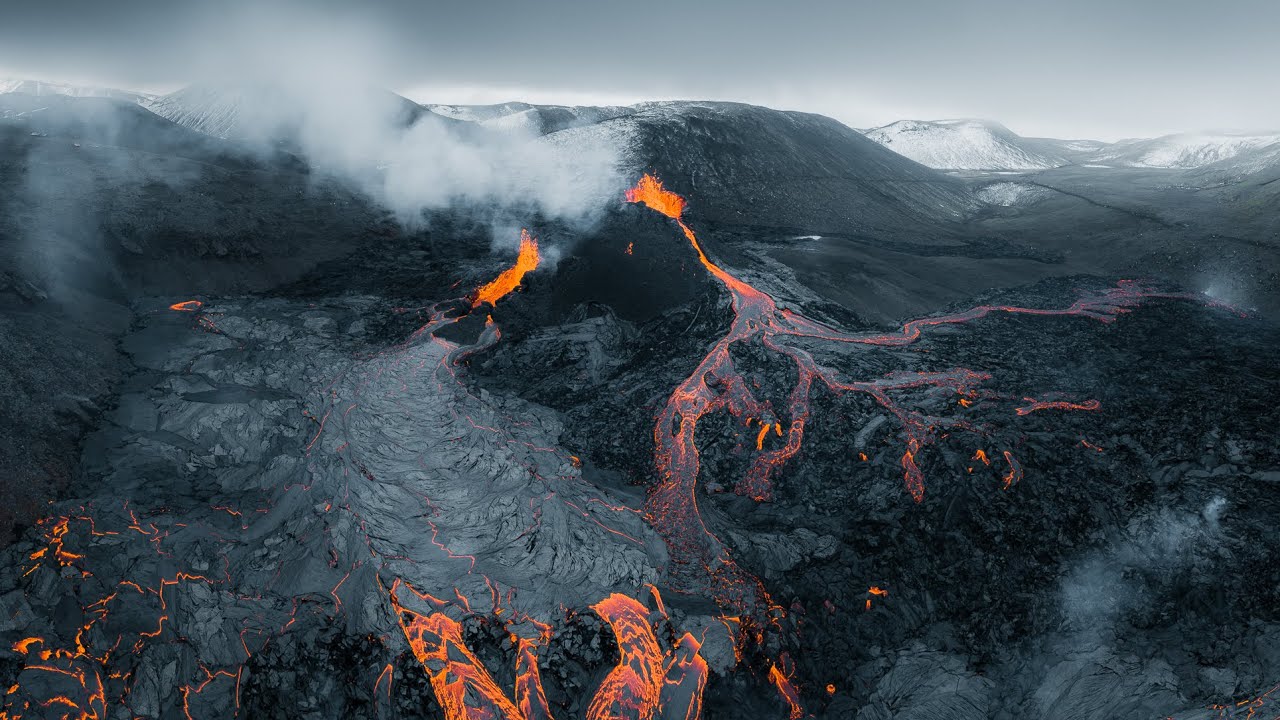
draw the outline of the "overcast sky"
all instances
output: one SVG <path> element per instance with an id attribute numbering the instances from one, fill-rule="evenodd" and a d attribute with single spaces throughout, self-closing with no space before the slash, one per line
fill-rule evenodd
<path id="1" fill-rule="evenodd" d="M 236 0 L 0 0 L 0 76 L 101 83 L 129 89 L 166 90 L 214 73 L 253 78 L 282 65 L 349 81 L 362 76 L 423 102 L 493 102 L 628 103 L 646 99 L 726 99 L 824 113 L 860 128 L 904 118 L 984 117 L 999 120 L 1021 134 L 1108 139 L 1201 129 L 1280 129 L 1280 3 L 1275 0 L 944 0 L 812 1 L 710 0 L 611 2 L 604 0 L 383 0 L 271 3 Z"/>

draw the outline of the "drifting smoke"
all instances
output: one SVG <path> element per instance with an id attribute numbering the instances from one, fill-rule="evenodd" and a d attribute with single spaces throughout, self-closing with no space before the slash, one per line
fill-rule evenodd
<path id="1" fill-rule="evenodd" d="M 114 251 L 143 252 L 138 240 L 127 230 L 123 211 L 142 187 L 161 192 L 177 191 L 198 178 L 198 166 L 182 158 L 184 147 L 175 144 L 179 135 L 166 132 L 173 129 L 141 108 L 107 99 L 17 94 L 0 96 L 0 118 L 8 127 L 0 149 L 19 170 L 18 179 L 0 201 L 0 235 L 10 233 L 18 240 L 3 250 L 14 253 L 13 267 L 43 294 L 69 308 L 79 305 L 82 291 L 109 297 L 120 284 L 119 271 L 111 259 Z M 144 148 L 144 153 L 120 152 L 121 147 Z"/>
<path id="2" fill-rule="evenodd" d="M 161 99 L 156 109 L 172 118 L 200 107 L 210 119 L 206 132 L 221 134 L 264 152 L 274 152 L 282 144 L 300 153 L 317 172 L 349 180 L 394 212 L 403 224 L 421 223 L 424 212 L 459 205 L 508 208 L 588 225 L 608 201 L 615 201 L 623 187 L 618 149 L 602 137 L 599 142 L 575 142 L 572 153 L 541 137 L 535 129 L 512 124 L 496 127 L 441 116 L 372 84 L 394 76 L 378 31 L 354 18 L 282 11 L 278 9 L 246 9 L 236 31 L 209 47 L 209 38 L 194 38 L 193 43 L 204 43 L 202 81 L 171 98 L 179 107 L 164 107 L 170 99 Z"/>
<path id="3" fill-rule="evenodd" d="M 1206 563 L 1223 541 L 1221 523 L 1229 504 L 1223 497 L 1214 497 L 1196 514 L 1166 511 L 1134 519 L 1110 546 L 1085 558 L 1064 578 L 1060 592 L 1063 613 L 1071 629 L 1090 635 L 1109 630 L 1128 613 L 1139 612 L 1158 598 L 1163 586 L 1186 574 L 1195 566 Z"/>
<path id="4" fill-rule="evenodd" d="M 335 183 L 354 188 L 393 213 L 398 222 L 411 229 L 428 222 L 431 211 L 461 207 L 493 228 L 494 250 L 515 255 L 521 228 L 542 218 L 585 229 L 621 195 L 624 184 L 616 144 L 602 133 L 576 133 L 571 145 L 541 135 L 537 127 L 508 123 L 498 128 L 439 115 L 371 83 L 396 81 L 399 72 L 388 58 L 386 34 L 355 13 L 317 13 L 314 7 L 273 5 L 269 8 L 232 5 L 216 17 L 193 16 L 189 32 L 175 31 L 187 49 L 181 65 L 191 85 L 168 95 L 109 99 L 0 95 L 0 119 L 12 133 L 4 138 L 7 156 L 21 157 L 19 180 L 0 197 L 0 236 L 11 235 L 22 280 L 0 279 L 34 296 L 46 295 L 71 308 L 85 305 L 83 296 L 114 296 L 127 282 L 113 257 L 157 258 L 175 238 L 213 258 L 259 252 L 253 240 L 281 214 L 244 212 L 236 193 L 218 190 L 230 175 L 209 160 L 235 168 L 247 158 L 269 171 L 280 164 L 282 151 L 299 155 L 310 168 L 311 204 L 330 203 Z M 242 200 L 256 209 L 302 197 L 273 184 Z M 561 250 L 549 243 L 542 248 L 542 262 L 553 267 Z M 335 232 L 331 216 L 315 219 L 316 231 Z M 175 192 L 198 184 L 201 192 Z M 168 121 L 202 131 L 195 134 Z"/>

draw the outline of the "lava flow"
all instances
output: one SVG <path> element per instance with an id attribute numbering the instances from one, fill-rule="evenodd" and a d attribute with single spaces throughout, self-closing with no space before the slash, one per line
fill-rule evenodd
<path id="1" fill-rule="evenodd" d="M 524 276 L 538 267 L 541 259 L 537 241 L 526 229 L 522 229 L 518 256 L 514 265 L 501 273 L 497 278 L 477 289 L 472 299 L 472 308 L 477 307 L 484 303 L 493 304 L 520 286 Z"/>
<path id="2" fill-rule="evenodd" d="M 1033 398 L 1023 398 L 1030 404 L 1014 409 L 1018 415 L 1027 415 L 1037 411 L 1054 409 L 1063 410 L 1096 411 L 1100 409 L 1100 403 L 1096 400 L 1089 400 L 1079 403 L 1064 401 L 1038 401 Z"/>
<path id="3" fill-rule="evenodd" d="M 661 712 L 663 717 L 699 719 L 708 666 L 699 653 L 700 645 L 691 634 L 685 633 L 668 654 L 663 652 L 651 626 L 650 613 L 638 600 L 616 592 L 591 607 L 609 625 L 615 637 L 621 659 L 603 680 L 589 702 L 586 720 L 645 720 Z M 551 720 L 552 715 L 545 696 L 537 660 L 537 649 L 550 641 L 550 627 L 534 623 L 539 631 L 537 639 L 511 636 L 517 649 L 513 700 L 507 697 L 502 688 L 463 641 L 461 624 L 441 611 L 423 615 L 403 606 L 393 591 L 391 597 L 412 652 L 426 670 L 431 686 L 448 720 Z"/>
<path id="4" fill-rule="evenodd" d="M 376 703 L 393 703 L 397 623 L 450 720 L 549 720 L 551 714 L 538 669 L 552 636 L 551 621 L 572 611 L 550 605 L 569 586 L 584 596 L 574 606 L 589 604 L 614 631 L 621 657 L 591 701 L 591 719 L 698 718 L 708 668 L 693 635 L 656 637 L 645 605 L 611 591 L 631 578 L 624 573 L 604 584 L 551 563 L 585 550 L 541 542 L 543 511 L 581 543 L 604 568 L 611 556 L 639 569 L 646 558 L 640 515 L 581 479 L 580 462 L 555 444 L 551 426 L 530 414 L 515 415 L 472 394 L 462 379 L 468 357 L 500 341 L 498 326 L 489 316 L 474 342 L 462 345 L 435 334 L 474 313 L 478 304 L 500 302 L 538 263 L 536 240 L 524 233 L 520 260 L 465 302 L 449 301 L 429 309 L 430 319 L 402 344 L 347 367 L 318 393 L 323 404 L 280 441 L 270 456 L 303 461 L 265 485 L 177 482 L 148 489 L 142 508 L 112 499 L 65 510 L 40 522 L 15 574 L 49 618 L 23 610 L 6 631 L 6 644 L 18 658 L 13 684 L 0 700 L 0 720 L 50 718 L 165 717 L 200 719 L 242 717 L 242 691 L 249 717 L 258 701 L 248 663 L 271 648 L 299 647 L 318 624 L 339 623 L 381 647 L 368 679 Z M 515 686 L 500 689 L 463 641 L 463 617 L 497 625 L 510 632 Z M 495 497 L 512 504 L 511 527 L 483 527 L 484 537 L 454 537 L 486 522 L 478 512 L 496 506 Z M 497 570 L 521 582 L 528 563 L 539 583 L 526 597 L 483 574 Z M 402 606 L 410 578 L 451 600 L 415 591 L 418 610 Z M 497 541 L 512 549 L 509 563 L 493 557 Z M 619 515 L 627 533 L 596 516 Z M 482 587 L 492 605 L 469 601 Z"/>
<path id="5" fill-rule="evenodd" d="M 869 381 L 845 381 L 832 369 L 820 366 L 807 351 L 786 341 L 822 341 L 897 348 L 915 343 L 931 327 L 969 322 L 997 313 L 1049 316 L 1081 316 L 1109 323 L 1147 298 L 1199 299 L 1190 295 L 1157 292 L 1130 281 L 1121 281 L 1116 287 L 1082 298 L 1063 310 L 1011 306 L 979 306 L 960 313 L 913 320 L 891 333 L 850 334 L 811 320 L 794 311 L 779 308 L 772 297 L 727 272 L 708 257 L 692 228 L 684 220 L 686 201 L 647 173 L 625 195 L 627 202 L 642 203 L 675 221 L 705 268 L 729 291 L 734 318 L 728 330 L 712 347 L 690 375 L 675 388 L 653 427 L 658 479 L 646 502 L 647 517 L 667 542 L 673 562 L 671 575 L 688 591 L 707 591 L 728 615 L 745 617 L 778 616 L 782 610 L 770 602 L 759 581 L 737 567 L 722 543 L 703 523 L 696 495 L 701 460 L 696 440 L 698 422 L 709 414 L 724 410 L 738 418 L 788 417 L 772 426 L 786 441 L 777 449 L 765 449 L 764 439 L 771 426 L 761 423 L 753 462 L 735 485 L 735 491 L 761 501 L 772 498 L 772 475 L 799 452 L 810 414 L 809 399 L 815 382 L 834 393 L 860 393 L 870 397 L 900 423 L 905 448 L 900 461 L 906 488 L 916 502 L 924 501 L 924 475 L 918 464 L 921 451 L 956 429 L 983 435 L 984 429 L 963 419 L 936 417 L 908 407 L 892 394 L 917 389 L 939 389 L 959 395 L 966 410 L 981 400 L 1017 400 L 978 388 L 992 376 L 964 368 L 930 372 L 897 372 Z M 791 360 L 798 377 L 787 398 L 784 414 L 757 398 L 735 366 L 730 350 L 734 344 L 758 343 L 765 349 Z M 1059 401 L 1032 404 L 1018 409 L 1020 415 L 1044 409 L 1098 410 L 1097 400 L 1078 403 Z M 1010 487 L 1022 477 L 1022 467 L 1008 450 L 1001 452 L 1009 468 L 1003 484 Z"/>

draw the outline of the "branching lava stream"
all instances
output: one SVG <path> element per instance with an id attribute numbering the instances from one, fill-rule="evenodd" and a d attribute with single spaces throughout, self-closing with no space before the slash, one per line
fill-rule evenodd
<path id="1" fill-rule="evenodd" d="M 685 198 L 665 189 L 656 177 L 646 174 L 625 195 L 627 202 L 641 203 L 673 220 L 691 244 L 701 264 L 729 291 L 733 313 L 731 325 L 686 379 L 677 386 L 659 414 L 654 428 L 655 460 L 659 476 L 646 504 L 647 517 L 667 542 L 672 558 L 671 574 L 679 587 L 690 592 L 711 594 L 728 617 L 753 620 L 756 631 L 781 617 L 783 610 L 771 601 L 760 582 L 736 564 L 723 544 L 707 527 L 698 508 L 697 490 L 701 461 L 696 439 L 699 420 L 722 410 L 747 421 L 773 414 L 775 410 L 757 398 L 735 366 L 729 349 L 735 344 L 754 342 L 792 362 L 799 375 L 787 398 L 786 421 L 773 425 L 785 436 L 785 444 L 775 449 L 763 449 L 768 425 L 762 425 L 755 442 L 758 452 L 734 489 L 761 502 L 772 498 L 772 477 L 801 447 L 810 413 L 809 402 L 815 383 L 834 393 L 860 393 L 871 397 L 900 423 L 904 447 L 900 461 L 906 488 L 916 503 L 924 501 L 925 481 L 918 463 L 919 454 L 946 432 L 959 429 L 983 435 L 983 429 L 960 418 L 934 417 L 912 409 L 895 399 L 893 393 L 920 388 L 940 388 L 959 394 L 966 409 L 979 399 L 1010 400 L 980 387 L 991 375 L 963 368 L 934 372 L 896 372 L 870 381 L 844 381 L 835 370 L 821 366 L 795 341 L 823 341 L 873 346 L 901 347 L 917 342 L 929 328 L 975 321 L 995 313 L 1043 316 L 1081 316 L 1109 323 L 1147 298 L 1204 299 L 1193 295 L 1158 292 L 1132 281 L 1123 281 L 1102 293 L 1083 297 L 1062 310 L 985 304 L 963 312 L 908 321 L 895 333 L 848 334 L 779 307 L 773 298 L 727 272 L 710 259 L 684 216 Z M 1044 410 L 1097 410 L 1097 400 L 1040 402 L 1027 398 L 1018 416 Z M 769 675 L 796 718 L 801 714 L 794 691 L 775 665 Z M 1004 450 L 1006 489 L 1022 478 L 1022 466 L 1010 451 Z M 752 623 L 737 623 L 743 631 Z"/>
<path id="2" fill-rule="evenodd" d="M 908 347 L 932 327 L 975 321 L 993 313 L 1085 317 L 1108 323 L 1148 298 L 1201 299 L 1152 290 L 1129 280 L 1059 310 L 993 305 L 908 322 L 895 332 L 852 334 L 806 318 L 713 262 L 685 218 L 686 201 L 647 174 L 625 196 L 674 220 L 703 266 L 729 293 L 733 321 L 659 410 L 653 432 L 657 478 L 640 512 L 584 478 L 581 460 L 560 447 L 550 410 L 515 398 L 487 399 L 463 381 L 468 360 L 502 339 L 488 308 L 512 294 L 541 262 L 537 240 L 523 230 L 516 262 L 467 296 L 424 309 L 422 325 L 406 342 L 364 358 L 341 357 L 322 343 L 271 345 L 275 331 L 232 313 L 215 328 L 203 300 L 175 302 L 164 315 L 210 333 L 174 357 L 201 358 L 212 340 L 236 349 L 254 369 L 305 348 L 333 353 L 328 361 L 279 365 L 280 389 L 242 388 L 231 408 L 293 396 L 304 420 L 253 452 L 277 465 L 250 468 L 225 485 L 213 471 L 175 470 L 179 482 L 125 487 L 123 493 L 59 509 L 39 524 L 19 560 L 23 592 L 73 599 L 55 609 L 68 623 L 22 617 L 24 632 L 6 640 L 20 665 L 0 707 L 0 719 L 186 716 L 187 720 L 240 716 L 251 660 L 300 627 L 358 629 L 385 652 L 366 668 L 374 701 L 391 705 L 400 660 L 419 663 L 448 720 L 550 720 L 553 715 L 540 672 L 559 621 L 589 607 L 613 635 L 618 657 L 582 704 L 587 720 L 699 719 L 709 671 L 709 626 L 720 649 L 729 647 L 713 616 L 697 636 L 677 628 L 652 584 L 653 604 L 637 599 L 641 587 L 660 578 L 677 591 L 714 599 L 738 651 L 756 643 L 785 616 L 757 578 L 739 566 L 701 517 L 697 495 L 701 463 L 698 422 L 722 410 L 748 427 L 750 460 L 734 490 L 761 502 L 773 498 L 773 476 L 801 451 L 814 390 L 867 396 L 898 423 L 903 449 L 899 460 L 907 493 L 918 503 L 926 496 L 920 453 L 957 430 L 988 439 L 988 430 L 962 415 L 982 403 L 1009 403 L 1009 417 L 1102 409 L 1096 399 L 1008 396 L 983 388 L 990 374 L 962 368 L 850 380 L 816 361 L 808 348 L 820 343 Z M 777 409 L 734 367 L 732 348 L 751 343 L 795 367 L 797 377 Z M 157 417 L 203 422 L 209 436 L 248 446 L 215 414 L 221 390 L 193 392 L 207 407 L 165 387 L 146 397 Z M 466 643 L 464 623 L 474 620 L 502 633 L 515 680 L 500 684 Z M 795 665 L 784 651 L 755 667 L 793 720 L 806 716 L 800 699 L 812 690 L 794 682 Z M 1011 488 L 1024 471 L 1011 450 L 992 442 L 972 455 Z M 957 395 L 961 417 L 927 415 L 903 398 L 916 390 Z M 172 431 L 156 438 L 119 431 L 120 442 L 191 445 L 184 453 L 154 449 L 152 459 L 196 457 L 196 445 Z M 864 600 L 867 612 L 902 596 L 872 584 Z M 161 377 L 184 381 L 192 366 L 174 364 Z M 319 390 L 314 377 L 335 367 L 345 369 Z M 476 332 L 467 344 L 445 339 Z M 232 337 L 257 333 L 252 346 Z M 582 547 L 564 548 L 565 536 L 579 540 Z"/>

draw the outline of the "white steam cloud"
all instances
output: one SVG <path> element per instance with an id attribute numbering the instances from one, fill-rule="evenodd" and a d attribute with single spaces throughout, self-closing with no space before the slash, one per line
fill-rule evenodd
<path id="1" fill-rule="evenodd" d="M 1221 522 L 1230 505 L 1224 497 L 1212 497 L 1197 514 L 1167 510 L 1136 517 L 1103 549 L 1086 556 L 1063 578 L 1060 589 L 1061 606 L 1069 628 L 1087 635 L 1109 632 L 1122 616 L 1149 601 L 1150 580 L 1167 579 L 1187 572 L 1198 564 L 1205 564 L 1222 540 Z"/>
<path id="2" fill-rule="evenodd" d="M 495 206 L 533 212 L 573 223 L 590 223 L 609 200 L 617 200 L 623 189 L 618 146 L 603 135 L 580 136 L 571 150 L 541 137 L 535 130 L 521 127 L 492 128 L 436 115 L 376 85 L 395 77 L 398 71 L 384 62 L 379 32 L 356 16 L 274 8 L 245 10 L 238 32 L 230 37 L 191 39 L 205 71 L 195 90 L 180 93 L 156 109 L 174 119 L 197 112 L 206 132 L 226 135 L 263 150 L 274 150 L 279 139 L 288 138 L 317 172 L 351 180 L 408 224 L 420 223 L 424 212 L 460 204 Z"/>

